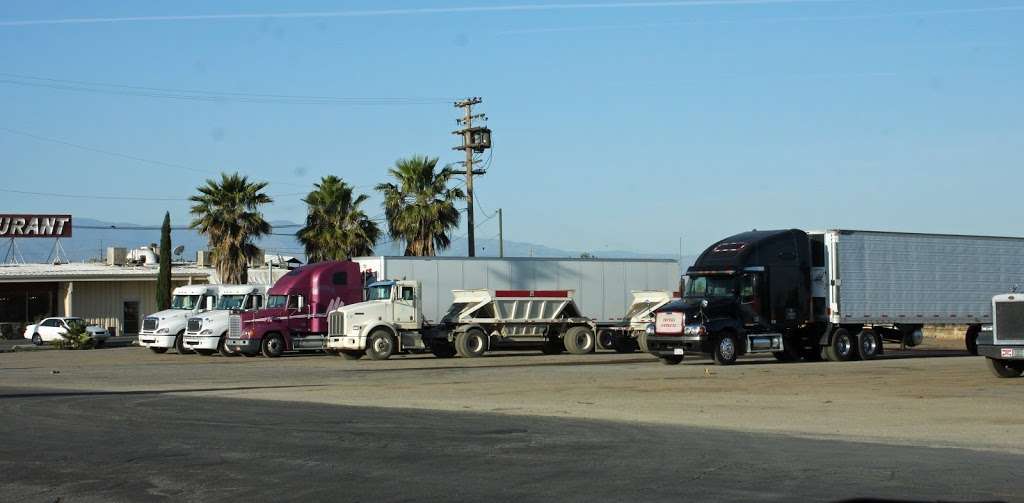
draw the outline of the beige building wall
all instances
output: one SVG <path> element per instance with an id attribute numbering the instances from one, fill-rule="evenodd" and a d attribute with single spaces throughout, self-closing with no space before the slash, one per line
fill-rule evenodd
<path id="1" fill-rule="evenodd" d="M 139 301 L 139 326 L 146 315 L 156 312 L 156 280 L 130 281 L 108 280 L 110 281 L 93 281 L 63 282 L 59 285 L 57 302 L 61 316 L 74 316 L 83 318 L 90 323 L 105 327 L 115 327 L 117 335 L 126 335 L 123 330 L 124 302 Z M 172 280 L 172 288 L 188 284 L 188 280 Z"/>

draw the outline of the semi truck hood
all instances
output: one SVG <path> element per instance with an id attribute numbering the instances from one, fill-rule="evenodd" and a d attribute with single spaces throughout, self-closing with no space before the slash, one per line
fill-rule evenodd
<path id="1" fill-rule="evenodd" d="M 147 318 L 157 318 L 161 321 L 181 320 L 182 321 L 186 320 L 190 317 L 197 315 L 194 311 L 188 310 L 170 309 L 161 311 L 148 315 Z"/>

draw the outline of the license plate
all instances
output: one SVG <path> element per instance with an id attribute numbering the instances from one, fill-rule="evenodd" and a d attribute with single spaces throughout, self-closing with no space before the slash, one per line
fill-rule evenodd
<path id="1" fill-rule="evenodd" d="M 685 353 L 683 348 L 676 348 L 673 350 L 673 354 L 675 355 L 684 356 Z"/>
<path id="2" fill-rule="evenodd" d="M 1024 357 L 1024 348 L 1001 348 L 1001 358 L 1017 358 Z"/>

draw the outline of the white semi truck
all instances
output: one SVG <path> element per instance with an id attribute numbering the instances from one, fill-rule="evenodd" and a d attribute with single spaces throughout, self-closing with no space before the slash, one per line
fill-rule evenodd
<path id="1" fill-rule="evenodd" d="M 1024 376 L 1024 294 L 1018 293 L 995 295 L 992 300 L 992 324 L 983 327 L 977 341 L 978 354 L 984 356 L 992 373 L 999 378 L 1014 378 Z"/>
<path id="2" fill-rule="evenodd" d="M 171 308 L 167 310 L 156 312 L 145 317 L 138 338 L 139 345 L 148 348 L 156 353 L 166 353 L 168 349 L 175 348 L 179 354 L 185 354 L 191 352 L 184 344 L 184 335 L 188 318 L 205 311 L 213 309 L 216 304 L 219 290 L 219 285 L 205 285 L 186 285 L 174 289 L 173 294 Z"/>
<path id="3" fill-rule="evenodd" d="M 219 300 L 214 310 L 208 311 L 188 319 L 183 340 L 186 348 L 202 355 L 211 355 L 218 352 L 223 356 L 235 356 L 225 345 L 229 329 L 230 315 L 260 309 L 266 304 L 267 285 L 219 285 Z"/>

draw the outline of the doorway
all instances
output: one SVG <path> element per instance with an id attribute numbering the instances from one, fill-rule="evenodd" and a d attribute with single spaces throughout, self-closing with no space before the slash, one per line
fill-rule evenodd
<path id="1" fill-rule="evenodd" d="M 123 304 L 123 317 L 121 335 L 138 334 L 139 330 L 139 301 L 125 301 Z"/>

